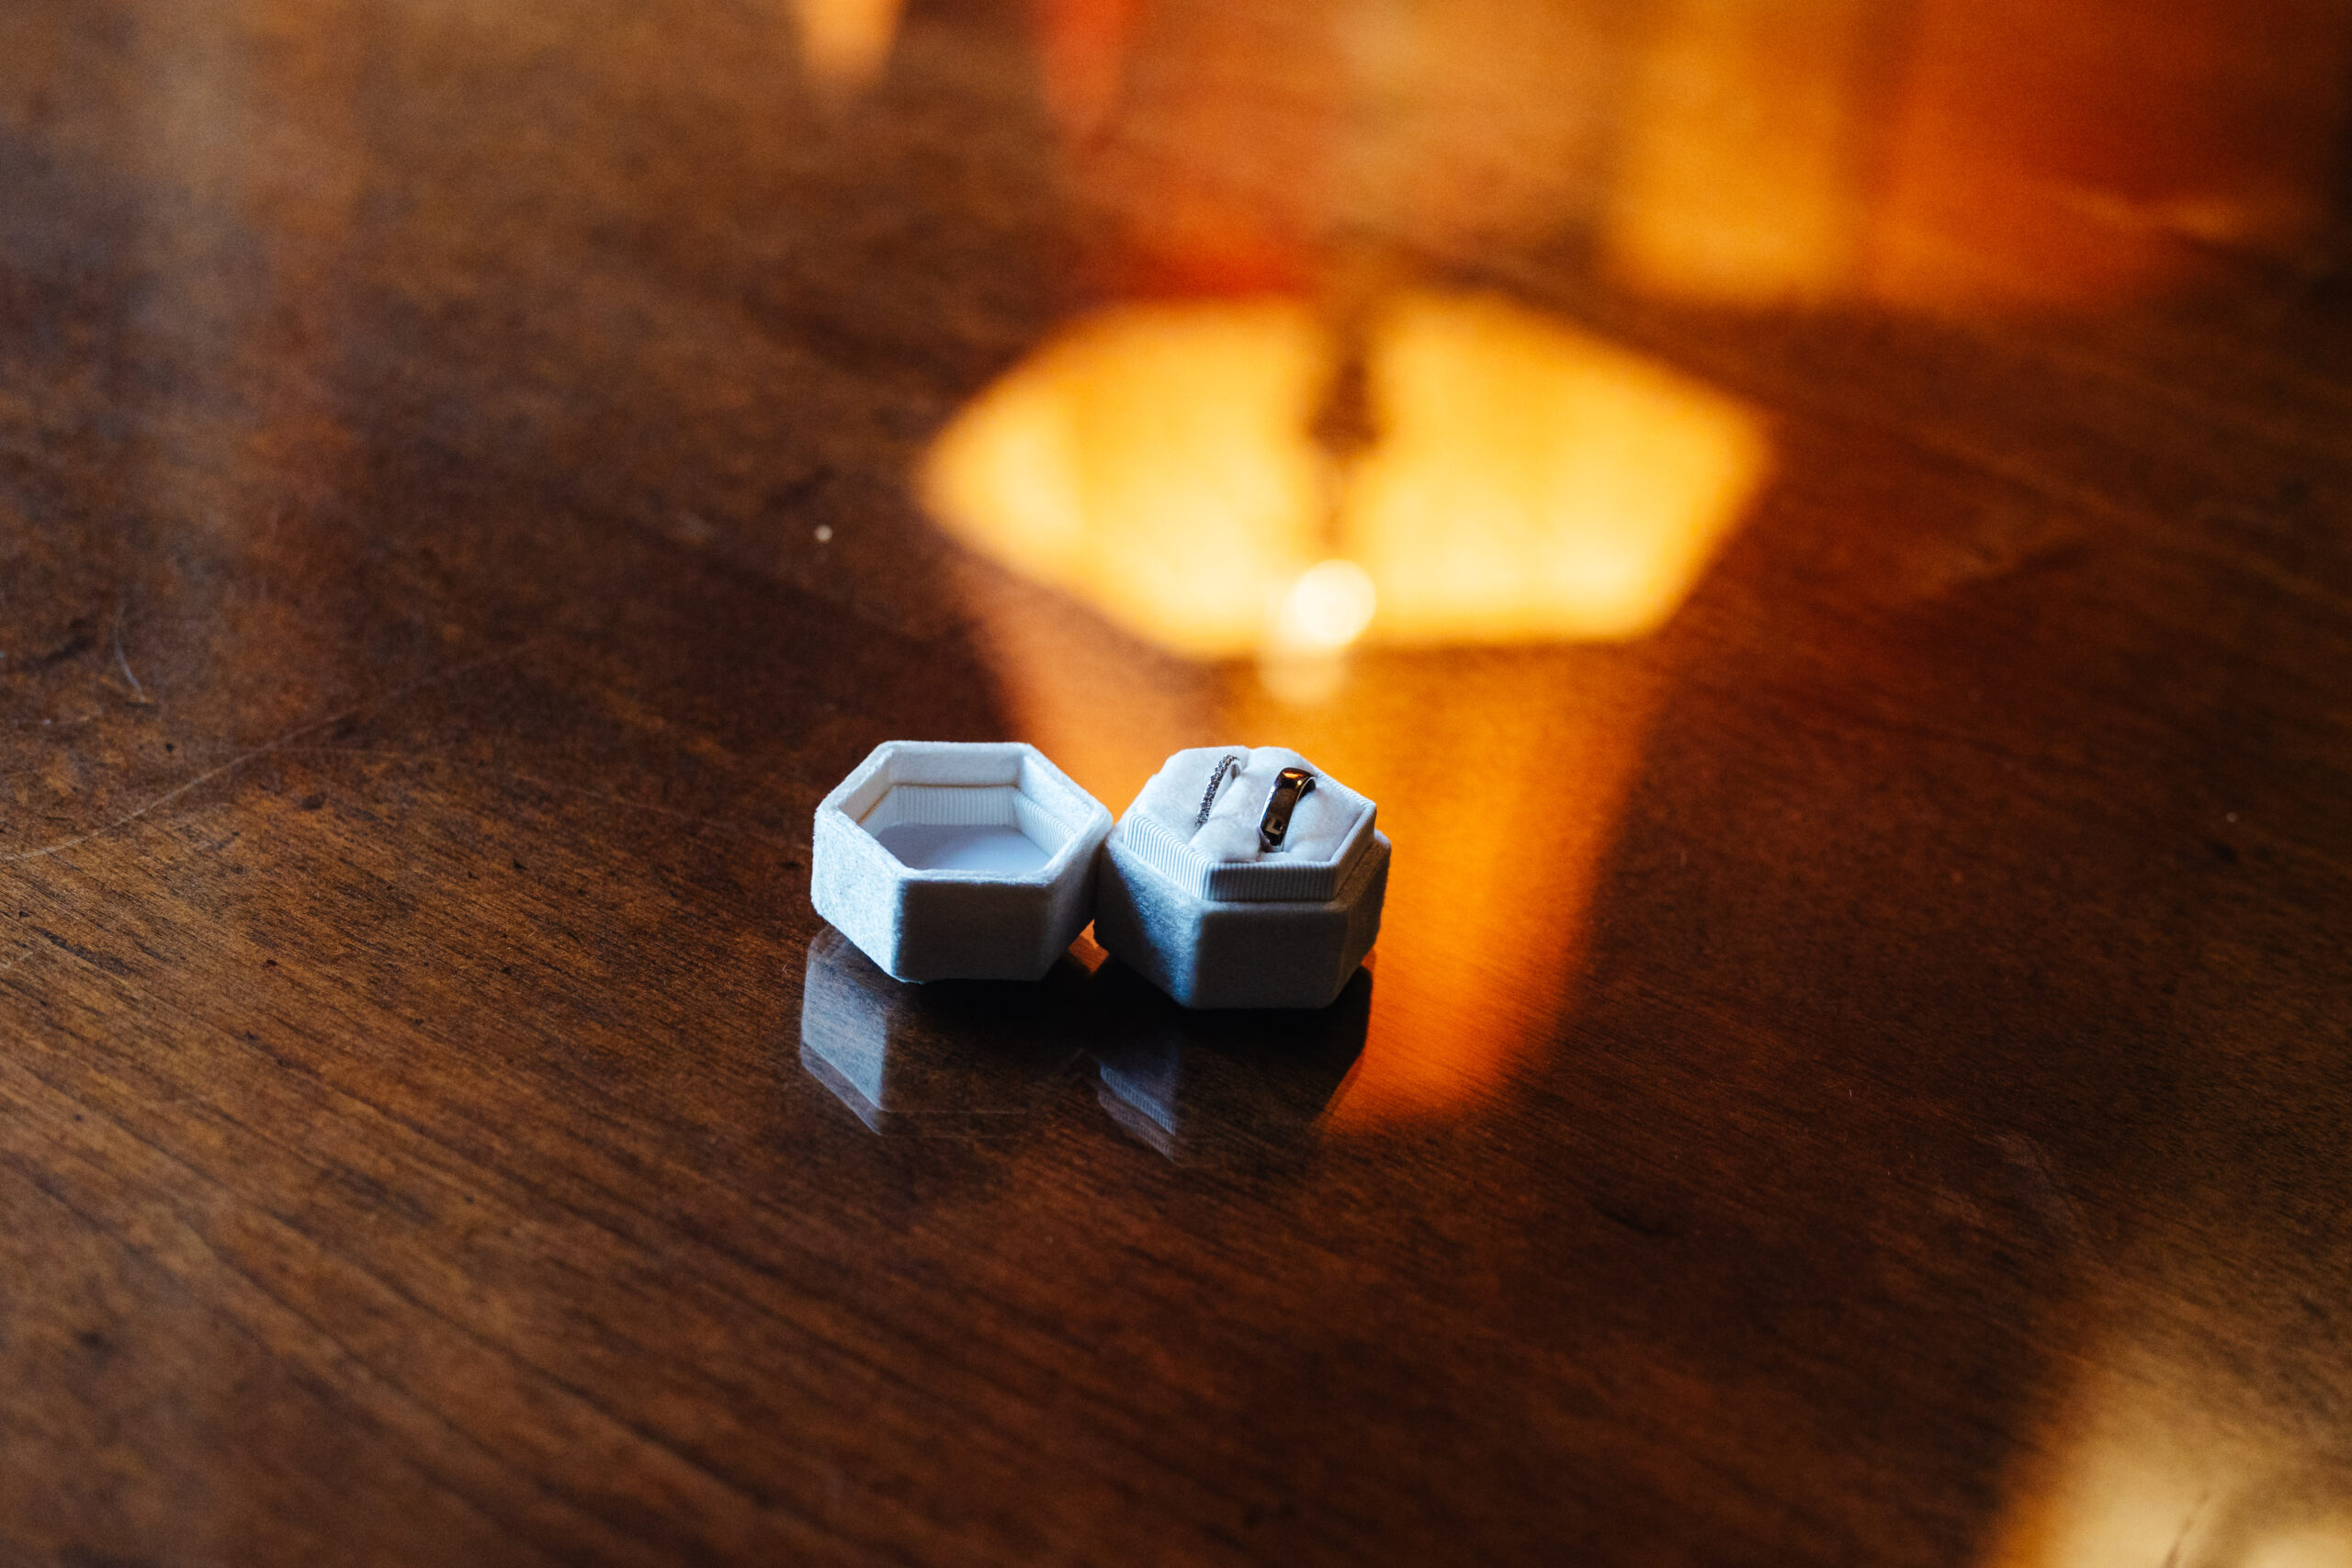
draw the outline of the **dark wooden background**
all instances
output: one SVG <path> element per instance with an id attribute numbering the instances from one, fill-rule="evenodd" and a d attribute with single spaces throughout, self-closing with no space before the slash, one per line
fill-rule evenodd
<path id="1" fill-rule="evenodd" d="M 1479 6 L 1409 131 L 1366 130 L 1334 64 L 1411 7 L 913 4 L 869 80 L 810 84 L 793 7 L 771 1 L 14 0 L 0 17 L 0 1561 L 10 1564 L 750 1562 L 2216 1563 L 2352 1554 L 2352 276 L 2338 157 L 2352 57 L 2341 6 L 2269 4 L 2157 23 L 2113 6 Z M 1743 399 L 1770 422 L 1774 478 L 1677 617 L 1632 644 L 1365 652 L 1326 702 L 1285 708 L 1247 665 L 1182 661 L 945 542 L 910 499 L 910 467 L 953 411 L 1080 310 L 1122 297 L 1331 286 L 1370 250 L 1385 275 L 1500 292 Z M 875 741 L 1053 734 L 1113 809 L 1176 746 L 1294 738 L 1381 804 L 1397 849 L 1388 936 L 1335 1012 L 1303 1021 L 1187 1019 L 1084 950 L 1038 993 L 898 990 L 828 935 L 806 898 L 811 807 Z M 1780 291 L 1629 277 L 1609 238 L 1651 50 L 1693 28 L 1736 101 L 1843 28 L 1860 202 L 1897 236 Z M 1466 757 L 1503 782 L 1510 834 L 1464 838 L 1449 770 Z M 1166 215 L 1197 186 L 1248 238 L 1201 261 Z M 1382 134 L 1397 160 L 1319 184 L 1297 175 Z"/>

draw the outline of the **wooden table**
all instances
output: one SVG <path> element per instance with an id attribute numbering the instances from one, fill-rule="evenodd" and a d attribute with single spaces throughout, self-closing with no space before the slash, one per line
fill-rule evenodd
<path id="1" fill-rule="evenodd" d="M 2348 55 L 2340 7 L 2274 5 L 2157 26 L 2105 6 L 1530 7 L 917 5 L 592 0 L 561 8 L 408 0 L 18 0 L 0 36 L 0 1562 L 2343 1562 L 2352 1549 L 2352 298 L 2335 167 Z M 1743 411 L 1770 469 L 1672 618 L 1631 639 L 1373 638 L 1308 691 L 1241 656 L 1194 657 L 935 526 L 911 480 L 938 431 L 1072 321 L 1146 302 L 1285 299 L 1332 330 L 1408 294 L 1485 298 Z M 1177 746 L 1287 740 L 1376 799 L 1397 851 L 1382 947 L 1333 1011 L 1288 1019 L 1186 1017 L 1084 943 L 1042 988 L 898 988 L 824 928 L 807 897 L 812 807 L 879 739 L 1034 738 L 1115 810 Z"/>

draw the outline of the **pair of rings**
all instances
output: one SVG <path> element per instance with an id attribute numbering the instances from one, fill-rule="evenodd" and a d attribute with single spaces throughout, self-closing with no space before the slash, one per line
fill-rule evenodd
<path id="1" fill-rule="evenodd" d="M 1281 849 L 1298 802 L 1314 789 L 1317 777 L 1304 769 L 1293 767 L 1281 770 L 1272 786 L 1258 829 L 1259 839 L 1262 851 L 1272 852 Z M 1228 770 L 1238 771 L 1238 754 L 1227 754 L 1219 760 L 1204 793 L 1194 823 L 1196 831 L 1205 822 Z"/>

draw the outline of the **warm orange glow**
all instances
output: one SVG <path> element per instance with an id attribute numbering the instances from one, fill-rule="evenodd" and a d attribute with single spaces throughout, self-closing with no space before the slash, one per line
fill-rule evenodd
<path id="1" fill-rule="evenodd" d="M 1615 273 L 1639 287 L 1735 305 L 1813 301 L 1849 292 L 1855 274 L 1866 176 L 1865 59 L 1882 7 L 1870 0 L 1674 0 L 1663 7 L 1625 111 L 1623 152 L 1605 211 L 1604 251 Z"/>
<path id="2" fill-rule="evenodd" d="M 1270 301 L 1126 307 L 1095 317 L 1050 344 L 983 394 L 941 437 L 928 461 L 922 487 L 932 511 L 956 537 L 1027 577 L 1072 592 L 1127 629 L 1177 653 L 1215 658 L 1258 648 L 1285 592 L 1315 556 L 1313 535 L 1326 495 L 1325 466 L 1306 434 L 1329 371 L 1327 342 L 1303 306 Z"/>
<path id="3" fill-rule="evenodd" d="M 1638 766 L 1655 701 L 1656 671 L 1630 651 L 1555 644 L 1638 636 L 1671 615 L 1759 483 L 1768 452 L 1758 421 L 1739 404 L 1646 360 L 1501 300 L 1407 295 L 1373 318 L 1366 341 L 1373 438 L 1338 484 L 1308 434 L 1337 355 L 1303 307 L 1276 303 L 1130 307 L 1096 318 L 1045 349 L 982 395 L 940 438 L 925 471 L 925 496 L 950 531 L 1012 576 L 975 563 L 964 581 L 1017 728 L 1106 802 L 1122 807 L 1169 750 L 1207 736 L 1278 737 L 1375 798 L 1396 846 L 1365 1050 L 1328 1113 L 1332 1128 L 1355 1131 L 1461 1111 L 1496 1092 L 1551 1038 L 1582 960 L 1593 886 Z M 1261 651 L 1260 664 L 1182 665 L 1058 608 L 1032 583 L 1073 593 L 1159 648 L 1198 657 Z M 1372 649 L 1351 669 L 1339 651 L 1363 641 L 1554 643 L 1448 656 Z"/>
<path id="4" fill-rule="evenodd" d="M 903 0 L 791 0 L 804 73 L 812 84 L 828 92 L 853 92 L 877 78 L 887 62 L 899 24 Z"/>
<path id="5" fill-rule="evenodd" d="M 1871 245 L 1871 289 L 1895 304 L 1939 309 L 2012 305 L 2102 306 L 2177 287 L 2210 264 L 2209 246 L 2278 246 L 2324 220 L 2346 117 L 2352 15 L 2330 0 L 2177 0 L 2154 6 L 2125 0 L 1922 0 L 1917 13 L 1913 66 L 1888 137 Z"/>
<path id="6" fill-rule="evenodd" d="M 1921 0 L 1899 19 L 1879 0 L 1666 0 L 1624 103 L 1620 159 L 1601 207 L 1600 252 L 1616 277 L 1656 293 L 1741 306 L 1829 303 L 1861 297 L 1928 310 L 2113 305 L 2177 289 L 2211 269 L 2214 249 L 2284 250 L 2324 222 L 2346 114 L 2352 13 L 2330 0 Z"/>
<path id="7" fill-rule="evenodd" d="M 1442 0 L 1442 4 L 1358 5 L 1334 8 L 1330 56 L 1335 92 L 1329 178 L 1318 193 L 1322 232 L 1409 231 L 1431 250 L 1459 254 L 1492 254 L 1551 236 L 1589 213 L 1611 150 L 1602 110 L 1615 96 L 1617 21 L 1603 7 L 1538 0 Z"/>
<path id="8" fill-rule="evenodd" d="M 1319 563 L 1301 574 L 1285 593 L 1276 615 L 1274 639 L 1277 646 L 1309 650 L 1337 650 L 1358 639 L 1373 618 L 1377 607 L 1377 590 L 1369 573 L 1354 562 L 1332 558 Z"/>
<path id="9" fill-rule="evenodd" d="M 1159 647 L 1197 657 L 1345 647 L 1362 632 L 1375 641 L 1415 643 L 1614 639 L 1650 632 L 1674 612 L 1758 487 L 1769 451 L 1758 420 L 1743 405 L 1652 362 L 1502 300 L 1408 295 L 1378 318 L 1371 332 L 1369 380 L 1376 438 L 1339 483 L 1307 433 L 1332 371 L 1330 340 L 1303 307 L 1280 301 L 1129 307 L 1101 315 L 1048 346 L 982 395 L 939 439 L 923 478 L 926 502 L 953 535 L 1028 578 L 1069 591 Z M 1341 558 L 1312 567 L 1329 517 Z"/>
<path id="10" fill-rule="evenodd" d="M 1283 704 L 1247 679 L 1227 685 L 1223 734 L 1278 736 L 1374 797 L 1395 849 L 1365 1049 L 1326 1115 L 1334 1131 L 1356 1132 L 1464 1112 L 1505 1089 L 1555 1038 L 1582 968 L 1595 886 L 1643 758 L 1658 692 L 1657 669 L 1631 649 L 1589 648 L 1499 649 L 1444 655 L 1402 652 L 1372 655 L 1336 699 L 1307 709 Z"/>
<path id="11" fill-rule="evenodd" d="M 1373 637 L 1393 642 L 1573 640 L 1635 637 L 1659 626 L 1679 605 L 1758 486 L 1769 451 L 1757 417 L 1739 403 L 1652 362 L 1502 300 L 1410 296 L 1376 327 L 1370 369 L 1375 423 L 1382 434 L 1350 483 L 1342 536 L 1380 588 Z"/>
<path id="12" fill-rule="evenodd" d="M 1939 313 L 1980 308 L 2108 308 L 2184 287 L 2212 269 L 2216 249 L 2289 249 L 2325 221 L 2347 105 L 2352 11 L 2321 0 L 1924 0 L 1897 13 L 1880 0 L 1664 0 L 1621 114 L 1621 156 L 1602 203 L 1599 249 L 1614 276 L 1645 290 L 1737 307 L 1841 302 L 1860 296 Z"/>
<path id="13" fill-rule="evenodd" d="M 2060 1385 L 2038 1405 L 2041 1419 L 2015 1443 L 2007 1499 L 1989 1535 L 1982 1568 L 2120 1568 L 2146 1563 L 2243 1568 L 2352 1568 L 2352 1466 L 2345 1461 L 2341 1337 L 2321 1311 L 2340 1258 L 2272 1201 L 2259 1163 L 2222 1158 L 2205 1167 L 2191 1188 L 2163 1188 L 2180 1165 L 2171 1150 L 2142 1149 L 2135 1163 L 2093 1174 L 2098 1156 L 2087 1156 L 2081 1189 L 2144 1197 L 2127 1213 L 2110 1203 L 2098 1227 L 2063 1222 L 2080 1246 L 2098 1235 L 2096 1254 L 2078 1257 L 2084 1282 L 2035 1335 Z M 2190 1045 L 2182 1054 L 2181 1102 L 2200 1105 L 2243 1067 L 2232 1037 L 2200 1037 L 2232 1002 L 2198 977 L 2182 987 Z M 2018 1134 L 1999 1140 L 2012 1163 L 2033 1166 L 2046 1189 L 2060 1179 L 2041 1148 Z"/>
<path id="14" fill-rule="evenodd" d="M 2198 1435 L 2169 1428 L 2160 1421 L 2077 1433 L 2072 1449 L 2024 1506 L 2013 1515 L 1993 1561 L 1994 1568 L 2105 1568 L 2186 1561 L 2180 1549 L 2195 1533 L 2213 1493 L 2243 1484 L 2242 1466 L 2225 1452 L 2215 1452 Z M 2102 1429 L 2116 1411 L 2100 1411 Z"/>
<path id="15" fill-rule="evenodd" d="M 1250 665 L 1191 666 L 1166 660 L 1000 572 L 974 569 L 962 585 L 1018 734 L 1046 749 L 1080 784 L 1119 810 L 1173 748 L 1210 736 L 1282 740 L 1379 801 L 1381 821 L 1396 843 L 1365 1048 L 1326 1115 L 1334 1131 L 1366 1132 L 1470 1111 L 1507 1087 L 1555 1037 L 1582 965 L 1595 886 L 1640 765 L 1660 688 L 1657 666 L 1639 650 L 1611 647 L 1372 652 L 1308 704 L 1268 689 Z"/>
<path id="16" fill-rule="evenodd" d="M 1032 7 L 1037 30 L 1043 88 L 1047 107 L 1065 134 L 1081 145 L 1096 136 L 1115 108 L 1127 55 L 1145 0 L 1033 0 Z"/>
<path id="17" fill-rule="evenodd" d="M 2130 1568 L 2151 1563 L 2224 1562 L 2266 1568 L 2352 1568 L 2352 1490 L 2320 1479 L 2305 1438 L 2291 1419 L 2265 1418 L 2245 1405 L 2212 1368 L 2158 1364 L 2146 1346 L 2109 1343 L 2093 1351 L 2107 1363 L 2090 1365 L 2052 1432 L 2030 1450 L 2020 1494 L 2011 1504 L 1987 1560 L 1988 1568 Z"/>
<path id="18" fill-rule="evenodd" d="M 2243 1560 L 2245 1568 L 2352 1568 L 2352 1510 L 2326 1522 L 2304 1524 L 2281 1530 L 2251 1547 Z"/>

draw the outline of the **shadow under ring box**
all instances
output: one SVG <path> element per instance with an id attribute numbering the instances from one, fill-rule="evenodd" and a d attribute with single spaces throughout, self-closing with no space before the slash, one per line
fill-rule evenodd
<path id="1" fill-rule="evenodd" d="M 810 893 L 817 911 L 895 980 L 1039 979 L 1046 976 L 1092 916 L 1095 859 L 1112 824 L 1109 811 L 1026 742 L 968 743 L 893 740 L 878 745 L 816 808 Z"/>

